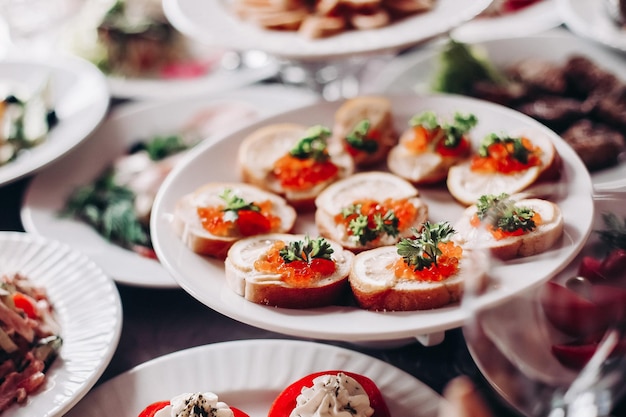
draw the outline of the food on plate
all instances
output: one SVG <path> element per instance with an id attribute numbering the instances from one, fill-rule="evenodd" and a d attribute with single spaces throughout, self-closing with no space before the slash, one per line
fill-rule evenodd
<path id="1" fill-rule="evenodd" d="M 278 234 L 267 234 L 242 239 L 233 244 L 225 261 L 225 275 L 229 287 L 239 295 L 252 302 L 270 306 L 299 309 L 325 306 L 339 303 L 348 290 L 347 279 L 354 256 L 352 252 L 343 249 L 339 243 L 320 237 L 312 238 L 308 235 Z"/>
<path id="2" fill-rule="evenodd" d="M 398 20 L 414 14 L 421 13 L 431 10 L 435 6 L 436 0 L 318 0 L 311 1 L 305 0 L 282 0 L 277 2 L 268 0 L 235 0 L 232 9 L 234 14 L 242 20 L 268 30 L 287 31 L 295 31 L 309 39 L 325 38 L 349 30 L 359 30 L 374 29 L 386 26 Z"/>
<path id="3" fill-rule="evenodd" d="M 138 417 L 172 417 L 195 416 L 218 417 L 250 417 L 246 413 L 219 400 L 217 394 L 210 392 L 196 392 L 192 393 L 183 393 L 176 396 L 169 400 L 159 401 L 149 405 L 139 413 Z"/>
<path id="4" fill-rule="evenodd" d="M 335 113 L 335 119 L 332 131 L 332 136 L 329 141 L 345 148 L 353 158 L 357 167 L 368 167 L 384 160 L 392 146 L 396 145 L 398 138 L 393 122 L 391 103 L 388 98 L 380 96 L 359 96 L 345 101 Z"/>
<path id="5" fill-rule="evenodd" d="M 465 209 L 461 217 L 454 227 L 457 232 L 455 239 L 460 245 L 473 248 L 488 249 L 492 255 L 500 259 L 505 260 L 533 255 L 549 251 L 561 237 L 563 233 L 564 223 L 561 211 L 555 203 L 546 200 L 535 198 L 524 199 L 514 198 L 505 193 L 497 195 L 487 194 L 480 197 L 477 203 Z"/>
<path id="6" fill-rule="evenodd" d="M 149 140 L 140 140 L 130 146 L 126 153 L 119 156 L 108 165 L 98 177 L 88 184 L 82 185 L 73 190 L 66 200 L 62 215 L 80 220 L 91 226 L 102 236 L 113 243 L 147 257 L 156 258 L 152 246 L 149 228 L 149 223 L 153 203 L 160 186 L 168 174 L 182 159 L 188 150 L 204 139 L 209 138 L 230 126 L 234 122 L 257 117 L 257 111 L 246 103 L 226 102 L 206 107 L 195 114 L 181 126 L 177 133 L 153 135 Z"/>
<path id="7" fill-rule="evenodd" d="M 524 135 L 513 135 L 492 133 L 485 136 L 481 142 L 478 151 L 468 160 L 455 165 L 449 169 L 446 183 L 449 191 L 453 197 L 463 204 L 470 205 L 475 203 L 482 195 L 489 194 L 498 195 L 502 193 L 515 194 L 526 189 L 540 179 L 549 179 L 558 174 L 559 159 L 553 144 L 548 137 L 538 134 L 530 138 Z"/>
<path id="8" fill-rule="evenodd" d="M 495 17 L 504 15 L 522 10 L 529 6 L 544 0 L 495 0 L 481 13 L 480 17 Z"/>
<path id="9" fill-rule="evenodd" d="M 189 248 L 196 253 L 224 259 L 233 243 L 245 237 L 263 234 L 290 232 L 296 220 L 296 212 L 282 197 L 249 184 L 213 182 L 202 186 L 190 193 L 185 195 L 177 201 L 174 211 L 172 224 L 176 233 Z"/>
<path id="10" fill-rule="evenodd" d="M 408 311 L 440 308 L 460 300 L 462 295 L 466 278 L 480 276 L 480 267 L 473 256 L 452 240 L 453 236 L 456 232 L 448 222 L 431 223 L 425 222 L 420 233 L 415 231 L 413 238 L 403 238 L 397 245 L 378 248 L 362 252 L 356 255 L 350 272 L 349 281 L 355 300 L 361 308 L 380 311 Z"/>
<path id="11" fill-rule="evenodd" d="M 332 149 L 327 145 L 332 131 L 321 125 L 309 127 L 291 123 L 269 125 L 259 128 L 243 139 L 238 152 L 238 163 L 240 172 L 244 181 L 258 186 L 285 197 L 296 208 L 313 208 L 315 198 L 326 187 L 337 180 L 348 176 L 354 172 L 354 164 L 351 156 L 344 149 Z"/>
<path id="12" fill-rule="evenodd" d="M 626 241 L 626 220 L 613 213 L 607 212 L 601 214 L 605 228 L 596 230 L 600 240 L 599 247 L 591 253 L 581 257 L 577 269 L 578 276 L 573 278 L 571 282 L 578 285 L 571 285 L 569 280 L 563 284 L 553 281 L 546 283 L 540 294 L 540 300 L 544 313 L 552 326 L 569 337 L 557 339 L 552 347 L 552 352 L 563 365 L 576 369 L 582 368 L 594 353 L 608 329 L 616 325 L 622 325 L 626 319 Z M 626 340 L 621 338 L 612 349 L 612 354 L 623 355 L 626 351 Z"/>
<path id="13" fill-rule="evenodd" d="M 198 51 L 194 51 L 185 37 L 172 26 L 165 16 L 160 0 L 106 0 L 104 1 L 87 3 L 78 19 L 76 26 L 70 32 L 68 41 L 70 49 L 93 62 L 105 73 L 116 76 L 134 78 L 191 78 L 205 75 L 214 69 L 221 56 L 221 52 L 208 51 L 203 58 L 198 58 Z"/>
<path id="14" fill-rule="evenodd" d="M 54 315 L 54 309 L 48 297 L 46 289 L 36 284 L 24 275 L 18 273 L 0 275 L 0 352 L 0 413 L 17 403 L 24 404 L 29 396 L 45 386 L 47 380 L 46 373 L 58 355 L 62 345 L 59 326 Z"/>
<path id="15" fill-rule="evenodd" d="M 435 112 L 427 111 L 412 117 L 409 122 L 409 128 L 404 131 L 400 138 L 399 144 L 392 148 L 388 156 L 388 167 L 395 174 L 417 184 L 426 184 L 437 183 L 446 179 L 450 168 L 468 158 L 471 153 L 471 141 L 468 134 L 478 121 L 474 114 L 467 114 L 455 113 L 452 122 L 445 122 L 440 119 Z"/>
<path id="16" fill-rule="evenodd" d="M 560 134 L 579 155 L 589 170 L 593 171 L 614 165 L 619 161 L 619 155 L 626 149 L 626 82 L 589 58 L 578 54 L 571 54 L 563 63 L 536 58 L 529 58 L 514 60 L 504 67 L 496 68 L 479 46 L 450 41 L 441 51 L 439 68 L 433 79 L 432 87 L 433 91 L 463 94 L 499 103 L 527 114 Z"/>
<path id="17" fill-rule="evenodd" d="M 389 417 L 390 414 L 383 395 L 374 381 L 365 375 L 343 370 L 328 370 L 310 374 L 294 382 L 287 387 L 274 399 L 268 413 L 268 417 L 310 416 L 323 415 L 329 415 L 328 407 L 333 410 L 332 415 L 347 415 L 357 417 Z"/>
<path id="18" fill-rule="evenodd" d="M 25 85 L 12 80 L 0 80 L 0 167 L 16 159 L 28 150 L 44 142 L 49 132 L 57 123 L 58 119 L 51 100 L 49 79 L 46 79 L 43 83 L 36 85 Z"/>
<path id="19" fill-rule="evenodd" d="M 412 229 L 420 230 L 423 223 L 428 219 L 428 205 L 418 196 L 419 192 L 412 184 L 397 176 L 386 172 L 371 171 L 356 174 L 334 183 L 321 192 L 316 201 L 315 223 L 321 235 L 338 242 L 346 248 L 356 252 L 397 243 L 401 237 L 412 236 Z"/>
<path id="20" fill-rule="evenodd" d="M 604 0 L 604 3 L 607 9 L 609 16 L 618 24 L 624 26 L 626 29 L 626 1 L 622 0 Z"/>

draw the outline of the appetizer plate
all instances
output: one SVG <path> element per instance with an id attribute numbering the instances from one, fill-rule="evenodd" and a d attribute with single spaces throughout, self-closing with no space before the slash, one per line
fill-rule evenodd
<path id="1" fill-rule="evenodd" d="M 464 22 L 470 20 L 487 7 L 491 0 L 438 0 L 431 11 L 411 16 L 379 29 L 358 31 L 347 31 L 327 38 L 310 40 L 295 32 L 264 30 L 238 18 L 229 9 L 231 2 L 227 0 L 208 1 L 196 0 L 163 0 L 165 14 L 174 26 L 193 39 L 235 50 L 261 50 L 273 55 L 287 58 L 307 60 L 315 60 L 343 57 L 348 55 L 379 52 L 402 49 L 444 33 Z"/>
<path id="2" fill-rule="evenodd" d="M 41 416 L 50 417 L 63 415 L 86 394 L 97 381 L 110 361 L 117 346 L 121 332 L 122 314 L 120 297 L 113 281 L 92 261 L 83 254 L 60 242 L 25 233 L 13 232 L 0 232 L 0 273 L 12 273 L 19 272 L 47 290 L 49 298 L 57 314 L 63 344 L 60 353 L 46 374 L 47 380 L 41 390 L 29 396 L 25 404 L 12 406 L 4 414 L 13 417 L 26 417 Z"/>
<path id="3" fill-rule="evenodd" d="M 555 62 L 564 62 L 570 55 L 579 54 L 588 57 L 602 67 L 610 71 L 626 82 L 626 58 L 615 51 L 601 48 L 596 44 L 576 36 L 564 29 L 554 29 L 542 34 L 521 38 L 497 39 L 473 44 L 481 47 L 488 58 L 497 67 L 503 68 L 520 60 L 531 58 L 543 59 Z M 439 54 L 446 41 L 439 41 L 431 44 L 427 47 L 394 59 L 372 80 L 367 90 L 396 94 L 412 91 L 416 93 L 426 93 L 430 91 L 430 86 L 438 70 L 439 62 Z M 597 189 L 610 190 L 626 186 L 626 161 L 617 165 L 591 174 L 592 182 Z"/>
<path id="4" fill-rule="evenodd" d="M 249 109 L 259 117 L 314 102 L 317 98 L 313 93 L 283 86 L 256 86 L 208 97 L 151 103 L 136 103 L 116 108 L 112 114 L 86 143 L 35 177 L 26 190 L 21 211 L 21 220 L 26 231 L 57 239 L 83 251 L 105 270 L 116 282 L 133 286 L 171 288 L 178 286 L 167 271 L 156 260 L 147 258 L 110 243 L 84 222 L 58 216 L 68 197 L 77 187 L 88 184 L 100 175 L 102 171 L 118 157 L 125 154 L 130 146 L 140 140 L 145 140 L 157 134 L 177 133 L 197 115 L 228 104 Z M 215 138 L 221 132 L 216 129 Z M 249 121 L 241 121 L 242 126 Z"/>
<path id="5" fill-rule="evenodd" d="M 313 372 L 336 369 L 359 373 L 375 381 L 386 401 L 393 416 L 435 417 L 441 398 L 437 393 L 409 374 L 383 361 L 348 349 L 312 342 L 288 340 L 267 340 L 261 339 L 219 343 L 183 350 L 147 362 L 106 382 L 94 390 L 65 416 L 70 417 L 114 417 L 121 416 L 134 417 L 148 405 L 156 401 L 168 400 L 174 396 L 186 392 L 210 391 L 218 394 L 219 399 L 247 413 L 252 417 L 265 417 L 275 397 L 291 383 Z"/>
<path id="6" fill-rule="evenodd" d="M 542 0 L 519 11 L 504 14 L 500 16 L 487 18 L 478 17 L 452 30 L 451 35 L 453 38 L 462 42 L 472 42 L 483 41 L 493 39 L 528 36 L 548 30 L 558 26 L 562 23 L 562 19 L 557 10 L 556 4 L 556 0 Z"/>
<path id="7" fill-rule="evenodd" d="M 108 109 L 110 98 L 106 79 L 98 69 L 87 61 L 69 56 L 58 56 L 40 60 L 10 55 L 0 60 L 0 83 L 18 82 L 33 86 L 40 85 L 49 78 L 51 90 L 51 104 L 60 120 L 49 132 L 44 142 L 23 153 L 15 160 L 0 166 L 0 186 L 33 173 L 59 158 L 81 142 L 101 123 Z"/>
<path id="8" fill-rule="evenodd" d="M 220 141 L 195 148 L 189 157 L 168 176 L 157 196 L 151 222 L 152 237 L 158 257 L 182 287 L 201 302 L 222 314 L 251 325 L 278 332 L 302 337 L 360 342 L 389 342 L 426 335 L 438 334 L 462 324 L 466 314 L 456 305 L 434 310 L 414 312 L 374 312 L 348 306 L 332 306 L 323 308 L 300 310 L 274 308 L 248 302 L 229 288 L 225 281 L 224 262 L 195 254 L 184 245 L 174 232 L 171 222 L 176 202 L 184 195 L 211 181 L 240 181 L 236 166 L 236 157 L 239 145 L 246 136 L 260 127 L 275 123 L 299 123 L 310 126 L 318 124 L 332 126 L 335 113 L 341 102 L 322 102 L 269 118 L 225 137 Z M 591 199 L 591 180 L 580 159 L 557 135 L 532 119 L 510 109 L 467 97 L 439 95 L 423 96 L 390 96 L 396 129 L 400 131 L 405 130 L 412 115 L 430 109 L 449 119 L 455 111 L 470 112 L 477 116 L 479 123 L 472 136 L 478 140 L 490 132 L 508 132 L 524 130 L 528 135 L 543 135 L 550 138 L 564 161 L 562 179 L 554 185 L 555 200 L 566 218 L 565 235 L 556 247 L 547 253 L 494 266 L 492 270 L 494 276 L 502 278 L 505 283 L 490 293 L 484 302 L 502 302 L 518 291 L 545 281 L 567 264 L 580 248 L 590 230 L 593 207 Z M 453 223 L 460 217 L 463 207 L 455 202 L 445 187 L 420 188 L 420 194 L 428 204 L 431 221 L 449 221 Z M 294 232 L 317 235 L 312 213 L 298 217 Z M 207 165 L 213 167 L 210 172 L 206 170 Z"/>
<path id="9" fill-rule="evenodd" d="M 603 45 L 626 52 L 626 28 L 619 25 L 613 20 L 608 11 L 605 0 L 557 0 L 558 10 L 566 26 L 580 36 L 588 38 Z"/>

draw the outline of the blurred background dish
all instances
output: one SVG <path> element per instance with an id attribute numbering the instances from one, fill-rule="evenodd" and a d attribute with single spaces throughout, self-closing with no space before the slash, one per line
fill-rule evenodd
<path id="1" fill-rule="evenodd" d="M 26 233 L 12 232 L 1 232 L 0 237 L 0 262 L 2 274 L 21 273 L 38 285 L 44 287 L 53 306 L 63 341 L 60 353 L 47 372 L 47 380 L 41 390 L 30 395 L 25 404 L 12 406 L 4 413 L 16 417 L 38 416 L 61 417 L 93 387 L 108 365 L 117 347 L 122 327 L 122 308 L 119 294 L 112 280 L 86 256 L 62 243 Z"/>
<path id="2" fill-rule="evenodd" d="M 33 179 L 25 193 L 20 217 L 26 231 L 63 241 L 85 252 L 110 275 L 118 282 L 128 285 L 147 287 L 173 288 L 178 286 L 168 272 L 154 259 L 109 242 L 84 222 L 73 218 L 60 216 L 71 194 L 80 187 L 89 185 L 117 160 L 141 141 L 148 141 L 158 135 L 165 136 L 191 132 L 196 137 L 212 141 L 234 128 L 238 128 L 262 117 L 314 102 L 317 97 L 312 93 L 278 85 L 250 87 L 200 98 L 151 103 L 134 103 L 119 107 L 93 135 L 89 141 Z M 73 172 L 71 178 L 67 174 L 69 169 Z"/>
<path id="3" fill-rule="evenodd" d="M 487 7 L 491 0 L 479 0 L 470 2 L 459 0 L 437 0 L 431 10 L 413 15 L 383 27 L 369 30 L 350 30 L 325 38 L 309 39 L 291 31 L 270 30 L 262 29 L 238 18 L 229 9 L 230 3 L 224 0 L 209 2 L 194 0 L 165 0 L 163 3 L 166 16 L 176 28 L 191 38 L 205 43 L 239 51 L 252 50 L 261 50 L 278 57 L 303 60 L 326 60 L 343 57 L 353 54 L 371 54 L 400 50 L 444 33 L 461 23 L 471 19 Z"/>
<path id="4" fill-rule="evenodd" d="M 569 58 L 577 55 L 589 58 L 595 65 L 610 73 L 623 83 L 626 83 L 626 59 L 615 51 L 599 47 L 593 42 L 578 37 L 563 29 L 558 28 L 541 34 L 520 38 L 497 39 L 469 44 L 478 57 L 500 72 L 514 65 L 525 61 L 539 69 L 535 71 L 537 78 L 554 79 L 554 69 L 542 69 L 536 63 L 543 61 L 560 66 L 564 65 Z M 443 52 L 449 45 L 449 40 L 442 39 L 424 47 L 400 56 L 380 71 L 377 77 L 368 85 L 368 89 L 394 94 L 412 91 L 416 93 L 432 92 L 443 85 L 442 77 L 444 65 L 442 58 Z M 615 189 L 626 184 L 626 165 L 624 161 L 624 139 L 616 141 L 615 150 L 601 152 L 604 156 L 612 158 L 612 162 L 605 166 L 594 165 L 591 175 L 594 186 L 606 190 Z M 455 78 L 455 83 L 448 83 L 446 88 L 465 89 L 468 79 L 485 77 L 479 73 L 484 70 L 458 70 L 459 65 L 467 64 L 465 53 L 461 51 L 454 56 L 450 56 L 444 61 L 448 68 L 456 68 L 458 77 L 451 72 L 446 76 Z M 569 113 L 563 112 L 564 120 L 577 121 L 585 116 L 594 119 L 594 123 L 599 123 L 597 105 L 590 109 L 580 97 L 562 97 L 562 108 L 570 108 Z M 570 122 L 556 123 L 559 119 L 555 119 L 556 125 L 547 120 L 542 120 L 558 133 L 564 133 Z M 613 123 L 626 123 L 626 114 L 620 115 L 620 105 L 611 105 L 617 115 Z M 624 87 L 614 89 L 607 97 L 617 96 L 617 103 L 623 102 Z M 620 124 L 616 124 L 612 131 L 625 132 Z M 557 108 L 556 103 L 549 108 Z"/>
<path id="5" fill-rule="evenodd" d="M 191 348 L 160 357 L 140 365 L 112 379 L 96 389 L 70 412 L 68 416 L 95 417 L 136 416 L 150 403 L 170 398 L 184 392 L 210 391 L 218 394 L 220 399 L 246 412 L 252 417 L 266 416 L 273 400 L 289 384 L 313 372 L 338 369 L 362 374 L 374 380 L 384 395 L 390 412 L 394 415 L 411 415 L 417 417 L 436 417 L 440 396 L 421 382 L 403 371 L 373 357 L 343 348 L 306 341 L 258 339 L 218 343 Z"/>
<path id="6" fill-rule="evenodd" d="M 462 42 L 476 42 L 494 39 L 517 37 L 532 35 L 554 28 L 562 24 L 562 19 L 557 11 L 556 0 L 517 1 L 513 0 L 503 1 L 497 0 L 483 13 L 470 21 L 455 28 L 451 32 L 451 36 L 455 39 Z M 504 7 L 510 4 L 520 4 L 519 9 L 513 8 L 515 6 Z M 495 6 L 499 10 L 492 11 Z"/>
<path id="7" fill-rule="evenodd" d="M 192 150 L 190 156 L 168 176 L 157 196 L 151 222 L 151 229 L 155 250 L 160 260 L 184 290 L 209 307 L 236 320 L 265 329 L 295 336 L 352 342 L 387 342 L 427 335 L 442 334 L 445 330 L 460 326 L 465 317 L 457 304 L 434 310 L 406 312 L 373 312 L 347 305 L 301 310 L 274 308 L 248 302 L 229 288 L 224 279 L 224 262 L 192 253 L 175 234 L 171 222 L 176 202 L 184 195 L 211 181 L 241 181 L 235 169 L 237 150 L 243 138 L 261 126 L 277 123 L 298 123 L 308 126 L 319 124 L 331 125 L 340 102 L 321 102 L 271 117 L 224 137 L 218 142 L 203 144 Z M 545 135 L 552 139 L 564 162 L 562 178 L 554 188 L 559 205 L 567 221 L 565 238 L 549 253 L 497 266 L 493 272 L 507 277 L 506 284 L 499 287 L 493 292 L 492 302 L 503 301 L 522 289 L 547 279 L 575 256 L 590 230 L 591 220 L 588 215 L 592 209 L 590 179 L 579 158 L 558 136 L 537 122 L 519 113 L 498 105 L 460 96 L 399 96 L 390 96 L 395 129 L 403 129 L 412 116 L 426 109 L 447 114 L 453 109 L 474 113 L 480 122 L 472 135 L 477 141 L 489 132 L 527 129 L 530 133 Z M 420 196 L 428 203 L 431 221 L 457 221 L 464 207 L 455 202 L 445 187 L 421 187 Z M 317 235 L 312 213 L 300 215 L 294 232 Z M 212 166 L 213 170 L 207 173 L 206 166 Z"/>
<path id="8" fill-rule="evenodd" d="M 558 11 L 567 27 L 573 32 L 581 36 L 592 40 L 602 45 L 622 51 L 626 53 L 626 28 L 623 23 L 616 22 L 615 15 L 611 13 L 609 1 L 603 0 L 557 0 Z"/>
<path id="9" fill-rule="evenodd" d="M 97 68 L 84 60 L 69 56 L 56 56 L 44 61 L 32 58 L 8 57 L 0 61 L 0 94 L 19 95 L 16 91 L 22 88 L 26 90 L 25 96 L 29 97 L 36 91 L 41 90 L 38 107 L 44 106 L 49 114 L 55 120 L 46 119 L 45 114 L 39 123 L 47 123 L 50 128 L 34 146 L 24 148 L 10 160 L 0 165 L 0 184 L 6 184 L 33 173 L 65 154 L 85 139 L 101 123 L 108 109 L 110 97 L 105 78 Z M 22 130 L 11 128 L 10 112 L 0 112 L 4 130 L 1 136 L 13 137 L 12 130 L 18 135 Z M 7 108 L 14 99 L 9 97 L 7 103 L 2 96 L 2 107 Z M 25 125 L 33 125 L 34 121 L 24 121 Z"/>

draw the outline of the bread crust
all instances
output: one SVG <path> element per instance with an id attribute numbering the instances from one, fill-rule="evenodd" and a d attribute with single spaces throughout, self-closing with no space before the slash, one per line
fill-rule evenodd
<path id="1" fill-rule="evenodd" d="M 218 236 L 211 233 L 203 227 L 197 213 L 197 208 L 222 205 L 225 203 L 218 196 L 226 189 L 230 189 L 246 201 L 259 202 L 267 200 L 272 201 L 274 214 L 281 219 L 280 229 L 273 231 L 281 233 L 291 231 L 296 219 L 296 211 L 283 198 L 252 185 L 241 183 L 214 182 L 203 185 L 193 192 L 185 195 L 177 201 L 174 211 L 172 224 L 175 232 L 185 245 L 198 254 L 224 259 L 231 245 L 244 236 L 239 235 L 227 236 Z"/>
<path id="2" fill-rule="evenodd" d="M 345 296 L 348 289 L 348 276 L 354 256 L 351 252 L 345 250 L 336 242 L 327 239 L 334 251 L 332 257 L 336 262 L 336 272 L 330 276 L 306 286 L 297 287 L 289 285 L 282 280 L 279 274 L 271 274 L 260 272 L 254 268 L 254 262 L 266 252 L 278 240 L 288 242 L 303 240 L 306 235 L 298 234 L 269 234 L 243 239 L 237 242 L 229 249 L 225 264 L 226 279 L 230 288 L 245 299 L 254 303 L 283 308 L 299 309 L 321 307 L 336 304 Z"/>
<path id="3" fill-rule="evenodd" d="M 317 195 L 327 186 L 338 179 L 351 175 L 354 171 L 354 164 L 351 157 L 342 150 L 329 150 L 331 160 L 339 169 L 336 177 L 320 183 L 309 189 L 303 190 L 285 189 L 273 173 L 274 163 L 290 151 L 304 135 L 309 126 L 290 123 L 282 123 L 264 126 L 254 131 L 243 140 L 238 150 L 237 158 L 240 175 L 243 181 L 283 196 L 290 204 L 299 209 L 309 209 L 314 207 L 314 201 Z"/>
<path id="4" fill-rule="evenodd" d="M 395 246 L 387 246 L 363 252 L 355 257 L 349 277 L 349 281 L 355 300 L 361 308 L 377 311 L 404 311 L 427 310 L 441 308 L 459 301 L 463 294 L 466 279 L 471 277 L 476 278 L 481 270 L 476 257 L 464 255 L 460 262 L 459 272 L 448 279 L 438 282 L 429 282 L 399 278 L 395 277 L 392 266 L 400 257 Z"/>
<path id="5" fill-rule="evenodd" d="M 356 174 L 336 182 L 325 189 L 315 200 L 316 209 L 315 216 L 315 222 L 320 234 L 325 237 L 338 242 L 347 249 L 357 252 L 381 246 L 396 244 L 402 237 L 412 237 L 412 229 L 421 230 L 423 223 L 428 219 L 428 206 L 419 196 L 419 191 L 409 182 L 390 173 L 378 171 L 371 171 Z M 417 209 L 417 213 L 412 223 L 403 228 L 397 237 L 384 235 L 378 240 L 362 245 L 349 234 L 344 226 L 336 224 L 335 217 L 345 208 L 357 201 L 367 199 L 373 199 L 379 202 L 389 199 L 399 200 L 406 199 Z"/>
<path id="6" fill-rule="evenodd" d="M 478 173 L 471 170 L 471 161 L 465 161 L 450 168 L 446 182 L 448 190 L 455 199 L 461 203 L 468 206 L 474 204 L 482 195 L 489 194 L 498 195 L 502 193 L 516 194 L 534 184 L 545 173 L 550 172 L 551 178 L 555 177 L 551 171 L 559 162 L 555 148 L 550 139 L 542 134 L 526 135 L 542 150 L 541 165 L 531 167 L 524 171 L 512 174 L 494 173 Z"/>
<path id="7" fill-rule="evenodd" d="M 466 208 L 461 217 L 454 227 L 457 232 L 454 239 L 463 247 L 482 248 L 488 249 L 492 255 L 502 260 L 507 260 L 534 255 L 548 251 L 556 244 L 563 234 L 564 222 L 560 208 L 554 203 L 546 200 L 533 198 L 534 199 L 519 199 L 515 205 L 529 207 L 538 212 L 543 222 L 532 231 L 519 236 L 514 236 L 496 240 L 488 230 L 474 228 L 469 222 L 477 210 L 476 204 Z"/>

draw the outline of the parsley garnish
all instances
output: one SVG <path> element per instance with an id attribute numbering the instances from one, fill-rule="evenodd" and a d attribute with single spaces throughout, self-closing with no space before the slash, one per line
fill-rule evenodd
<path id="1" fill-rule="evenodd" d="M 378 149 L 378 141 L 367 138 L 371 124 L 369 120 L 365 119 L 356 125 L 350 133 L 346 136 L 346 140 L 349 145 L 354 149 L 363 151 L 370 154 L 375 153 Z"/>
<path id="2" fill-rule="evenodd" d="M 626 218 L 621 219 L 613 213 L 603 213 L 602 218 L 608 230 L 600 230 L 595 232 L 598 233 L 600 240 L 612 248 L 620 249 L 626 249 Z"/>
<path id="3" fill-rule="evenodd" d="M 331 132 L 328 128 L 318 125 L 310 128 L 305 132 L 305 136 L 300 140 L 290 152 L 290 155 L 299 159 L 307 159 L 311 158 L 320 162 L 326 161 L 329 157 L 327 149 L 327 139 L 331 136 Z"/>
<path id="4" fill-rule="evenodd" d="M 310 263 L 312 259 L 317 258 L 331 260 L 331 254 L 334 252 L 329 242 L 321 236 L 312 241 L 307 234 L 302 242 L 302 240 L 290 242 L 278 252 L 287 264 L 294 261 L 303 261 Z"/>
<path id="5" fill-rule="evenodd" d="M 150 239 L 148 230 L 137 217 L 134 207 L 135 194 L 128 188 L 115 184 L 112 171 L 108 170 L 92 184 L 80 187 L 71 194 L 61 216 L 71 216 L 81 219 L 90 225 L 108 240 L 115 242 L 128 249 L 135 244 L 150 246 Z"/>
<path id="6" fill-rule="evenodd" d="M 441 123 L 434 111 L 426 111 L 411 118 L 409 122 L 410 126 L 422 126 L 428 130 L 434 130 L 441 127 L 440 136 L 436 137 L 432 142 L 432 146 L 436 146 L 439 141 L 443 140 L 444 147 L 453 148 L 459 145 L 463 136 L 469 132 L 477 124 L 478 120 L 476 116 L 472 114 L 463 115 L 457 111 L 454 115 L 452 123 Z"/>
<path id="7" fill-rule="evenodd" d="M 381 213 L 375 213 L 372 218 L 374 225 L 370 227 L 370 220 L 368 216 L 361 213 L 361 204 L 353 204 L 341 210 L 344 218 L 356 215 L 348 224 L 348 229 L 358 241 L 360 245 L 364 246 L 369 242 L 374 240 L 383 234 L 395 237 L 399 234 L 398 226 L 399 220 L 392 210 L 388 210 L 384 215 Z"/>
<path id="8" fill-rule="evenodd" d="M 534 211 L 528 207 L 516 206 L 514 200 L 510 199 L 508 194 L 504 193 L 499 195 L 484 195 L 480 197 L 477 203 L 477 216 L 482 221 L 486 220 L 496 228 L 508 232 L 512 232 L 520 229 L 524 231 L 530 231 L 537 227 L 533 219 Z"/>
<path id="9" fill-rule="evenodd" d="M 413 229 L 414 238 L 404 238 L 396 245 L 398 254 L 403 257 L 404 261 L 409 265 L 414 267 L 414 270 L 422 270 L 437 264 L 437 259 L 443 252 L 438 248 L 439 243 L 444 243 L 449 241 L 455 232 L 449 222 L 430 223 L 428 221 L 424 223 L 421 233 L 417 229 Z"/>
<path id="10" fill-rule="evenodd" d="M 234 193 L 232 189 L 227 188 L 218 196 L 225 201 L 226 205 L 223 211 L 226 212 L 231 212 L 236 215 L 237 215 L 240 210 L 248 210 L 257 212 L 261 211 L 260 207 L 253 202 L 249 203 L 242 198 L 238 196 Z"/>
<path id="11" fill-rule="evenodd" d="M 515 138 L 507 136 L 500 137 L 495 133 L 491 133 L 483 139 L 479 148 L 478 152 L 481 157 L 489 157 L 489 147 L 495 144 L 503 144 L 505 148 L 511 157 L 524 164 L 527 164 L 531 152 L 532 151 L 525 147 L 522 141 L 522 138 L 516 137 Z"/>

